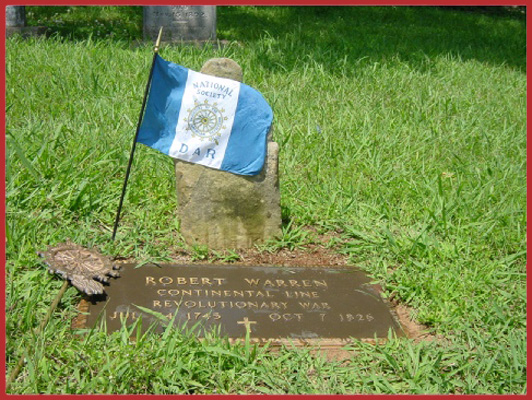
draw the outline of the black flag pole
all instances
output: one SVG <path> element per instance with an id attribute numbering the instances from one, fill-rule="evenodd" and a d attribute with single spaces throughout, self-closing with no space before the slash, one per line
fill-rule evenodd
<path id="1" fill-rule="evenodd" d="M 158 35 L 154 48 L 154 53 L 151 67 L 148 80 L 146 86 L 142 105 L 135 134 L 127 168 L 121 195 L 119 204 L 115 220 L 112 236 L 112 240 L 114 241 L 116 234 L 117 230 L 124 198 L 126 192 L 127 184 L 130 173 L 137 141 L 141 123 L 143 118 L 147 98 L 151 82 L 156 58 L 158 53 L 163 28 L 161 25 Z"/>

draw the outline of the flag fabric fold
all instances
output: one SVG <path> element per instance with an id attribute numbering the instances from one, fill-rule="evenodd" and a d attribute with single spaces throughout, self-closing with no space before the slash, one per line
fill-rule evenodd
<path id="1" fill-rule="evenodd" d="M 238 81 L 199 73 L 165 60 L 156 55 L 149 95 L 137 141 L 174 158 L 241 175 L 256 175 L 262 170 L 266 155 L 267 145 L 266 140 L 273 118 L 273 112 L 263 96 L 256 90 Z"/>

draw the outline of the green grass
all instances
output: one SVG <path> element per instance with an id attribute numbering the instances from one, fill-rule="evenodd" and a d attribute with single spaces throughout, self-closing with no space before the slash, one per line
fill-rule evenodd
<path id="1" fill-rule="evenodd" d="M 378 346 L 358 342 L 350 347 L 350 363 L 327 362 L 307 349 L 281 349 L 278 354 L 244 344 L 233 347 L 216 335 L 203 342 L 177 331 L 139 337 L 133 344 L 126 329 L 110 335 L 95 331 L 84 337 L 75 336 L 69 325 L 81 296 L 69 288 L 45 333 L 36 339 L 30 331 L 39 324 L 62 281 L 47 274 L 35 251 L 68 239 L 85 246 L 95 246 L 108 255 L 147 261 L 170 261 L 179 251 L 188 251 L 192 260 L 208 260 L 208 249 L 186 247 L 180 238 L 177 218 L 173 161 L 142 145 L 138 148 L 116 242 L 109 239 L 151 59 L 151 43 L 139 46 L 141 14 L 139 7 L 27 7 L 29 23 L 35 25 L 55 20 L 50 37 L 34 39 L 9 38 L 6 43 L 6 358 L 9 372 L 27 347 L 27 363 L 11 391 L 17 393 L 526 393 L 526 33 L 524 18 L 509 13 L 491 14 L 436 7 L 218 7 L 218 38 L 230 41 L 225 47 L 164 47 L 161 56 L 196 70 L 210 57 L 231 57 L 244 68 L 244 81 L 262 92 L 275 112 L 274 138 L 279 144 L 284 235 L 262 251 L 303 248 L 312 240 L 304 226 L 311 225 L 322 233 L 337 232 L 331 246 L 382 284 L 385 295 L 414 308 L 416 320 L 428 325 L 442 340 L 418 343 L 397 338 Z M 228 262 L 240 259 L 237 252 L 229 250 L 214 257 Z"/>

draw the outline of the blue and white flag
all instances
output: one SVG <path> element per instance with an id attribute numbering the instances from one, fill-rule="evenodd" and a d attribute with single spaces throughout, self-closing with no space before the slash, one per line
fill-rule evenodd
<path id="1" fill-rule="evenodd" d="M 273 112 L 261 94 L 253 88 L 234 80 L 216 77 L 196 72 L 165 60 L 157 55 L 155 61 L 149 96 L 137 141 L 160 151 L 174 158 L 241 175 L 257 175 L 262 169 L 265 161 L 267 145 L 266 140 L 273 118 Z"/>

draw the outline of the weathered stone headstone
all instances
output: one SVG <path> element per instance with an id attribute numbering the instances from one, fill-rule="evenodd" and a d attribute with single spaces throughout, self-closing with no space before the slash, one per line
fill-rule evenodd
<path id="1" fill-rule="evenodd" d="M 6 37 L 10 36 L 17 33 L 22 34 L 26 25 L 25 6 L 6 6 Z"/>
<path id="2" fill-rule="evenodd" d="M 22 27 L 26 26 L 25 6 L 6 6 L 6 27 Z"/>
<path id="3" fill-rule="evenodd" d="M 143 6 L 143 26 L 144 40 L 155 41 L 161 26 L 163 27 L 162 42 L 202 42 L 216 40 L 216 6 Z"/>
<path id="4" fill-rule="evenodd" d="M 18 34 L 24 37 L 29 36 L 41 35 L 46 33 L 46 27 L 38 26 L 26 26 L 26 17 L 25 6 L 6 6 L 6 38 L 14 34 Z"/>
<path id="5" fill-rule="evenodd" d="M 80 309 L 86 312 L 76 323 L 76 327 L 93 327 L 104 321 L 108 331 L 119 330 L 123 322 L 130 324 L 141 318 L 142 327 L 145 331 L 152 323 L 160 333 L 175 316 L 174 326 L 192 328 L 196 325 L 196 332 L 200 337 L 213 327 L 219 327 L 221 334 L 233 339 L 243 339 L 248 329 L 253 340 L 258 341 L 272 340 L 278 343 L 289 338 L 301 346 L 316 341 L 338 347 L 353 338 L 363 339 L 386 338 L 390 329 L 400 335 L 404 333 L 387 304 L 380 296 L 378 289 L 362 271 L 350 268 L 295 267 L 219 265 L 143 265 L 125 264 L 120 271 L 121 278 L 111 281 L 105 290 L 106 295 L 85 300 Z"/>
<path id="6" fill-rule="evenodd" d="M 279 145 L 271 140 L 270 130 L 267 147 L 267 157 L 262 172 L 255 176 L 241 176 L 178 160 L 174 160 L 177 180 L 178 216 L 180 223 L 180 231 L 187 243 L 192 244 L 205 245 L 212 249 L 235 248 L 249 248 L 281 234 L 281 216 L 278 165 Z M 201 69 L 201 73 L 242 81 L 242 69 L 235 61 L 225 58 L 208 60 Z"/>

